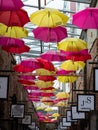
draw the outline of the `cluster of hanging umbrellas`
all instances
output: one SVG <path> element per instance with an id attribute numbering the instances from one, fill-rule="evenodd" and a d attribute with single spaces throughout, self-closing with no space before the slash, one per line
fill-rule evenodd
<path id="1" fill-rule="evenodd" d="M 28 31 L 23 27 L 26 23 L 30 22 L 36 25 L 38 27 L 34 29 L 33 28 L 32 32 L 34 35 L 35 39 L 37 39 L 44 42 L 52 42 L 57 44 L 57 49 L 59 50 L 48 50 L 47 52 L 40 54 L 42 55 L 38 58 L 34 58 L 23 60 L 18 64 L 17 64 L 12 68 L 17 72 L 22 74 L 18 76 L 18 81 L 28 93 L 28 101 L 33 102 L 40 102 L 47 106 L 49 106 L 49 108 L 43 108 L 45 109 L 40 108 L 36 108 L 38 117 L 40 121 L 49 122 L 54 122 L 58 120 L 56 119 L 60 116 L 59 113 L 55 113 L 53 112 L 49 113 L 49 111 L 53 111 L 52 110 L 51 106 L 64 106 L 66 105 L 65 101 L 69 99 L 70 96 L 69 93 L 63 92 L 53 87 L 55 79 L 56 80 L 60 81 L 58 82 L 66 83 L 75 82 L 78 78 L 78 77 L 74 75 L 77 71 L 84 68 L 85 66 L 85 61 L 86 61 L 92 58 L 88 51 L 88 46 L 86 42 L 85 41 L 78 38 L 68 38 L 67 31 L 65 27 L 66 24 L 68 20 L 68 16 L 62 13 L 58 10 L 57 9 L 47 8 L 39 10 L 31 14 L 30 19 L 28 16 L 27 12 L 23 9 L 21 8 L 25 5 L 19 0 L 9 0 L 8 2 L 4 0 L 0 3 L 0 44 L 3 50 L 7 51 L 9 53 L 20 53 L 27 52 L 31 49 L 24 43 L 25 42 L 21 39 L 28 36 Z M 94 29 L 98 28 L 97 22 L 98 23 L 97 19 L 98 15 L 96 14 L 98 10 L 97 8 L 88 8 L 86 9 L 81 11 L 73 15 L 73 18 L 72 23 L 82 29 L 88 29 L 92 28 Z M 54 66 L 52 62 L 53 62 L 58 60 L 61 64 L 59 69 Z"/>
<path id="2" fill-rule="evenodd" d="M 20 39 L 28 36 L 28 32 L 24 27 L 25 24 L 29 22 L 30 22 L 30 20 L 26 11 L 23 9 L 21 8 L 25 5 L 21 2 L 23 1 L 18 0 L 14 1 L 15 0 L 10 0 L 7 2 L 6 2 L 3 0 L 2 1 L 0 4 L 0 44 L 3 50 L 4 50 L 9 53 L 19 54 L 24 52 L 28 52 L 30 49 L 30 47 L 26 45 L 22 39 Z"/>

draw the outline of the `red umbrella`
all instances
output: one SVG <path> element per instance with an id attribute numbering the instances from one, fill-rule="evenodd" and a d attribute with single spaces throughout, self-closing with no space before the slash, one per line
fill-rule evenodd
<path id="1" fill-rule="evenodd" d="M 34 71 L 34 69 L 32 68 L 26 67 L 20 64 L 17 64 L 13 67 L 14 71 L 19 72 L 25 73 Z"/>
<path id="2" fill-rule="evenodd" d="M 82 10 L 78 12 L 73 15 L 72 24 L 76 25 L 77 26 L 82 29 L 98 29 L 98 8 L 96 7 L 97 8 L 93 7 L 87 7 L 87 8 Z"/>
<path id="3" fill-rule="evenodd" d="M 26 80 L 18 79 L 18 83 L 19 82 L 24 85 L 34 85 L 36 83 L 33 81 Z"/>
<path id="4" fill-rule="evenodd" d="M 40 90 L 52 90 L 56 88 L 53 87 L 49 87 L 45 88 L 40 88 Z"/>
<path id="5" fill-rule="evenodd" d="M 43 65 L 42 69 L 43 68 L 46 69 L 50 71 L 55 71 L 55 68 L 53 64 L 47 60 L 40 58 L 36 58 L 39 62 L 39 63 Z"/>
<path id="6" fill-rule="evenodd" d="M 52 81 L 56 80 L 56 77 L 52 76 L 38 76 L 39 81 L 40 80 L 47 81 Z"/>
<path id="7" fill-rule="evenodd" d="M 26 11 L 22 9 L 20 9 L 16 11 L 9 11 L 11 10 L 7 11 L 0 11 L 0 23 L 2 23 L 8 26 L 19 26 L 23 27 L 26 23 L 30 22 L 30 20 Z"/>
<path id="8" fill-rule="evenodd" d="M 20 0 L 5 0 L 7 1 L 3 0 L 0 0 L 0 11 L 15 10 L 13 11 L 18 10 L 24 6 L 23 2 Z"/>
<path id="9" fill-rule="evenodd" d="M 41 54 L 41 58 L 45 59 L 49 61 L 65 61 L 66 59 L 66 55 L 64 53 L 58 52 L 54 50 L 50 50 L 46 52 Z"/>
<path id="10" fill-rule="evenodd" d="M 67 37 L 67 33 L 66 28 L 65 28 L 61 26 L 58 26 L 54 28 L 42 27 L 38 27 L 35 29 L 33 29 L 34 36 L 35 38 L 45 42 L 58 42 Z"/>
<path id="11" fill-rule="evenodd" d="M 50 97 L 55 96 L 55 94 L 51 92 L 50 93 L 48 92 L 41 92 L 41 96 L 44 97 Z"/>

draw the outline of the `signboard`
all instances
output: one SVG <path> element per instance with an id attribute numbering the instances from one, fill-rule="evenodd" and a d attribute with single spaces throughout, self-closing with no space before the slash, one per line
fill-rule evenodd
<path id="1" fill-rule="evenodd" d="M 9 83 L 9 76 L 3 76 L 5 75 L 1 76 L 0 77 L 0 99 L 7 99 L 8 95 L 8 91 Z"/>
<path id="2" fill-rule="evenodd" d="M 93 94 L 77 94 L 77 103 L 78 103 L 77 107 L 77 111 L 80 112 L 87 112 L 93 110 L 95 110 L 95 95 Z"/>
<path id="3" fill-rule="evenodd" d="M 32 116 L 30 115 L 25 115 L 23 119 L 22 120 L 22 124 L 29 124 L 27 125 L 31 124 L 32 120 Z"/>
<path id="4" fill-rule="evenodd" d="M 93 68 L 93 73 L 94 71 L 93 75 L 94 73 L 93 79 L 94 87 L 94 91 L 98 92 L 98 67 L 94 67 L 96 68 Z"/>
<path id="5" fill-rule="evenodd" d="M 77 110 L 77 106 L 72 106 L 71 112 L 72 116 L 72 120 L 82 119 L 86 119 L 85 118 L 86 115 L 85 112 L 78 112 Z"/>
<path id="6" fill-rule="evenodd" d="M 67 122 L 66 117 L 62 117 L 62 126 L 65 127 L 71 126 L 71 122 Z"/>
<path id="7" fill-rule="evenodd" d="M 11 117 L 16 118 L 24 118 L 24 104 L 12 104 L 11 107 Z"/>

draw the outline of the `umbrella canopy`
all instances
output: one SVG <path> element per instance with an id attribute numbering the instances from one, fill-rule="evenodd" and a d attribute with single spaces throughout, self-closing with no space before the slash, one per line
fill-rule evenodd
<path id="1" fill-rule="evenodd" d="M 34 80 L 36 79 L 36 77 L 32 75 L 19 75 L 18 78 L 21 79 Z"/>
<path id="2" fill-rule="evenodd" d="M 86 61 L 90 59 L 91 59 L 91 55 L 89 54 L 87 49 L 83 50 L 79 52 L 65 52 L 66 54 L 66 58 L 67 60 L 80 61 Z"/>
<path id="3" fill-rule="evenodd" d="M 37 58 L 28 58 L 30 59 L 26 59 L 21 61 L 21 65 L 22 65 L 28 68 L 33 68 L 33 71 L 35 69 L 42 68 L 44 66 L 37 60 L 35 59 Z"/>
<path id="4" fill-rule="evenodd" d="M 55 104 L 56 106 L 61 107 L 66 106 L 66 103 L 62 101 L 59 102 Z"/>
<path id="5" fill-rule="evenodd" d="M 45 109 L 46 112 L 50 112 L 54 110 L 50 107 L 46 108 Z"/>
<path id="6" fill-rule="evenodd" d="M 17 45 L 4 46 L 1 48 L 9 53 L 20 54 L 25 52 L 29 52 L 30 48 L 30 47 L 26 45 L 20 46 L 16 44 Z"/>
<path id="7" fill-rule="evenodd" d="M 34 85 L 36 83 L 33 81 L 26 80 L 18 79 L 18 83 L 19 81 L 22 85 L 26 86 L 24 85 Z"/>
<path id="8" fill-rule="evenodd" d="M 8 26 L 19 26 L 23 27 L 26 23 L 30 22 L 30 20 L 27 13 L 24 9 L 20 9 L 16 11 L 9 11 L 11 10 L 7 11 L 0 11 L 0 23 L 2 23 Z"/>
<path id="9" fill-rule="evenodd" d="M 38 27 L 35 29 L 33 29 L 33 33 L 35 38 L 45 42 L 58 42 L 67 37 L 67 32 L 66 28 L 62 27 L 63 26 L 59 26 L 54 28 L 42 27 Z"/>
<path id="10" fill-rule="evenodd" d="M 55 68 L 52 62 L 49 61 L 42 58 L 36 58 L 39 62 L 39 63 L 43 65 L 43 68 L 48 70 L 51 71 L 55 71 Z"/>
<path id="11" fill-rule="evenodd" d="M 89 7 L 87 8 L 82 10 L 78 12 L 73 15 L 72 24 L 76 25 L 77 26 L 81 29 L 98 29 L 98 8 L 96 7 L 97 8 L 93 7 Z"/>
<path id="12" fill-rule="evenodd" d="M 56 80 L 56 77 L 52 76 L 38 76 L 39 81 L 40 80 L 47 81 L 52 81 Z"/>
<path id="13" fill-rule="evenodd" d="M 64 39 L 57 44 L 57 48 L 60 50 L 62 50 L 66 52 L 78 52 L 82 50 L 87 49 L 88 46 L 86 42 L 85 41 L 78 38 L 66 38 Z"/>
<path id="14" fill-rule="evenodd" d="M 70 71 L 70 70 L 77 71 L 77 70 L 82 69 L 85 67 L 85 63 L 81 61 L 77 61 L 67 60 L 68 61 L 63 62 L 60 67 L 62 69 Z"/>
<path id="15" fill-rule="evenodd" d="M 61 115 L 58 113 L 54 113 L 50 116 L 55 117 L 59 117 Z"/>
<path id="16" fill-rule="evenodd" d="M 40 27 L 55 27 L 61 25 L 65 25 L 68 20 L 68 16 L 65 15 L 58 10 L 57 9 L 49 8 L 44 8 L 46 9 L 42 9 L 35 12 L 30 15 L 30 19 L 32 23 L 39 26 Z"/>
<path id="17" fill-rule="evenodd" d="M 57 80 L 60 82 L 66 83 L 70 83 L 74 82 L 79 78 L 76 76 L 58 76 Z"/>
<path id="18" fill-rule="evenodd" d="M 18 10 L 24 6 L 23 2 L 20 0 L 10 0 L 6 1 L 4 0 L 0 0 L 0 11 L 1 11 L 14 10 L 12 11 Z"/>
<path id="19" fill-rule="evenodd" d="M 34 83 L 40 88 L 46 88 L 51 86 L 55 83 L 52 81 L 47 81 L 47 82 L 40 80 L 39 80 Z"/>
<path id="20" fill-rule="evenodd" d="M 41 54 L 41 56 L 40 54 L 41 58 L 45 59 L 49 61 L 65 61 L 66 59 L 66 55 L 63 53 L 58 52 L 54 50 L 50 50 L 46 52 Z"/>
<path id="21" fill-rule="evenodd" d="M 70 96 L 68 93 L 64 92 L 58 92 L 56 95 L 57 98 L 69 98 Z"/>
<path id="22" fill-rule="evenodd" d="M 25 28 L 16 26 L 9 27 L 5 25 L 0 23 L 0 35 L 2 36 L 16 38 L 23 38 L 28 36 L 28 32 Z"/>
<path id="23" fill-rule="evenodd" d="M 38 68 L 40 69 L 36 69 L 36 74 L 40 76 L 50 76 L 55 74 L 55 71 L 50 71 L 46 69 L 42 68 Z"/>
<path id="24" fill-rule="evenodd" d="M 71 71 L 65 70 L 60 68 L 60 70 L 59 68 L 56 72 L 57 75 L 65 75 L 74 73 L 76 71 L 71 70 L 73 71 L 69 70 Z"/>
<path id="25" fill-rule="evenodd" d="M 6 51 L 11 53 L 15 53 L 19 54 L 24 52 L 28 52 L 30 49 L 30 47 L 26 45 L 25 44 L 23 40 L 14 38 L 6 37 L 0 37 L 0 45 L 2 45 L 2 49 Z"/>
<path id="26" fill-rule="evenodd" d="M 34 71 L 34 69 L 29 67 L 26 67 L 20 64 L 16 64 L 13 68 L 14 71 L 19 72 L 25 73 Z"/>

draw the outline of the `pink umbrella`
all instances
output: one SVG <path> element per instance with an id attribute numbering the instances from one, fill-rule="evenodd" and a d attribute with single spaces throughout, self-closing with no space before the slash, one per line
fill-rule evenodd
<path id="1" fill-rule="evenodd" d="M 98 29 L 98 8 L 96 7 L 97 8 L 93 7 L 89 7 L 85 9 L 78 12 L 73 15 L 72 24 L 76 25 L 77 26 L 82 29 Z"/>
<path id="2" fill-rule="evenodd" d="M 28 58 L 30 59 L 26 59 L 21 61 L 21 65 L 22 65 L 29 68 L 33 68 L 34 71 L 34 69 L 43 68 L 43 64 L 40 62 L 35 58 Z"/>
<path id="3" fill-rule="evenodd" d="M 57 75 L 66 75 L 72 73 L 76 72 L 72 70 L 71 72 L 71 70 L 69 71 L 65 70 L 60 68 L 60 70 L 59 68 L 56 72 Z"/>
<path id="4" fill-rule="evenodd" d="M 13 11 L 18 10 L 24 6 L 23 2 L 20 0 L 0 0 L 0 11 L 15 10 Z"/>
<path id="5" fill-rule="evenodd" d="M 18 78 L 21 79 L 31 80 L 35 80 L 37 78 L 35 76 L 31 75 L 19 75 Z"/>
<path id="6" fill-rule="evenodd" d="M 91 59 L 91 55 L 88 53 L 88 49 L 83 49 L 85 50 L 82 50 L 78 52 L 73 52 L 69 51 L 69 52 L 61 50 L 61 52 L 65 54 L 66 56 L 67 61 L 68 60 L 79 61 L 85 61 L 89 59 Z"/>
<path id="7" fill-rule="evenodd" d="M 67 37 L 67 33 L 66 28 L 62 27 L 63 26 L 59 26 L 54 28 L 42 27 L 37 27 L 37 28 L 33 30 L 34 36 L 35 38 L 45 42 L 58 42 Z"/>
<path id="8" fill-rule="evenodd" d="M 49 61 L 65 61 L 66 59 L 66 55 L 64 53 L 58 52 L 54 50 L 50 50 L 46 52 L 41 54 L 41 58 L 45 59 Z"/>
<path id="9" fill-rule="evenodd" d="M 27 90 L 38 90 L 40 89 L 36 86 L 24 86 L 24 89 Z"/>

